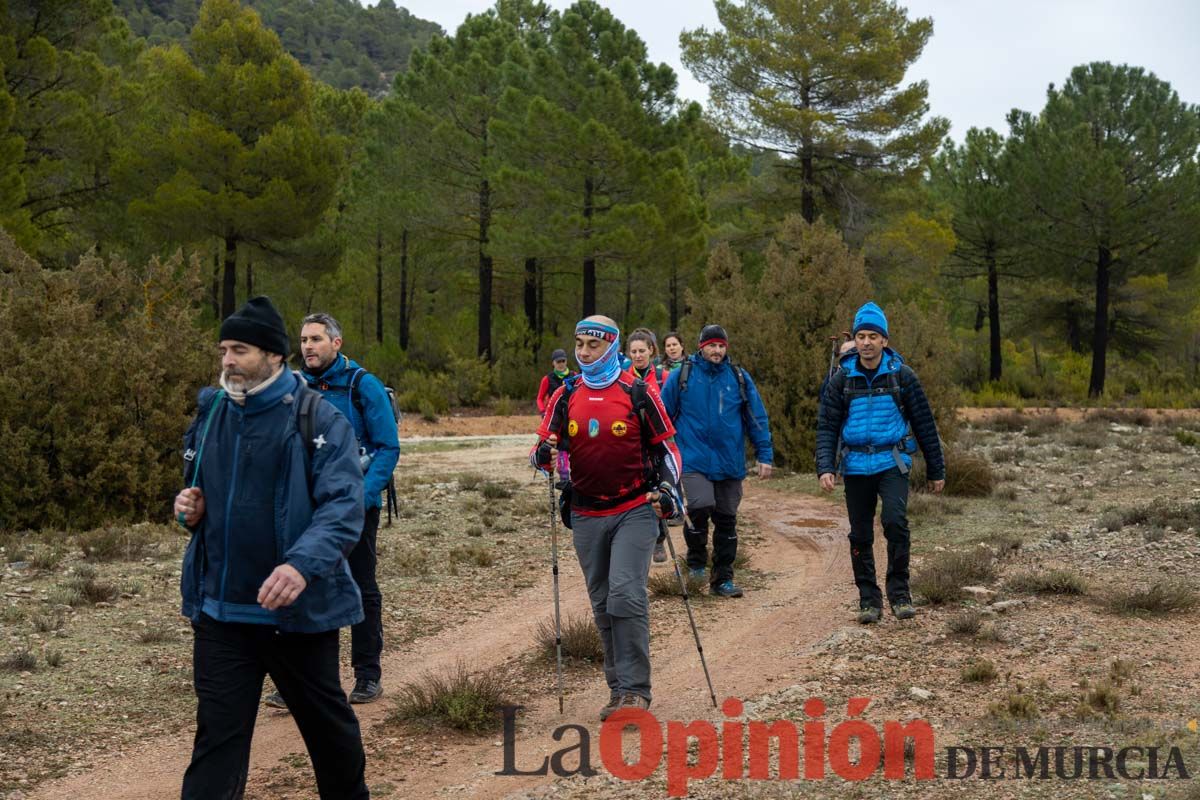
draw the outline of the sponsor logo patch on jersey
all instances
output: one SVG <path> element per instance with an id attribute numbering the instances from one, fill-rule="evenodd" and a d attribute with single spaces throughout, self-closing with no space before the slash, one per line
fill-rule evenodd
<path id="1" fill-rule="evenodd" d="M 613 435 L 619 437 L 625 436 L 627 432 L 627 424 L 621 420 L 617 420 L 612 423 L 611 430 Z"/>
<path id="2" fill-rule="evenodd" d="M 568 430 L 569 436 L 573 437 L 577 435 L 579 430 L 579 426 L 576 420 L 573 419 L 569 421 Z"/>
<path id="3" fill-rule="evenodd" d="M 591 418 L 588 423 L 588 433 L 589 437 L 594 438 L 599 435 L 600 429 L 599 419 Z"/>

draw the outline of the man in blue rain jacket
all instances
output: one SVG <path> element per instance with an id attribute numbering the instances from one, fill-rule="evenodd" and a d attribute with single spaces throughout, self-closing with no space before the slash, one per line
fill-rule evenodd
<path id="1" fill-rule="evenodd" d="M 892 610 L 899 620 L 916 616 L 909 592 L 910 531 L 906 512 L 912 456 L 918 445 L 924 454 L 931 491 L 940 492 L 945 484 L 945 463 L 933 414 L 918 377 L 888 345 L 888 322 L 881 308 L 869 301 L 856 312 L 853 329 L 856 353 L 845 355 L 821 394 L 817 425 L 816 462 L 821 490 L 833 492 L 836 471 L 842 471 L 850 528 L 851 563 L 860 597 L 859 623 L 877 623 L 882 617 L 882 594 L 877 583 L 873 549 L 876 500 L 882 500 L 881 522 L 887 544 L 888 563 L 885 587 Z"/>
<path id="2" fill-rule="evenodd" d="M 760 479 L 770 477 L 773 463 L 773 448 L 767 413 L 753 380 L 743 368 L 732 363 L 728 356 L 728 338 L 723 326 L 712 324 L 701 329 L 697 352 L 669 375 L 660 395 L 676 427 L 676 439 L 683 461 L 683 481 L 687 511 L 684 530 L 689 571 L 696 577 L 704 577 L 707 559 L 708 521 L 713 520 L 713 570 L 709 581 L 712 594 L 724 597 L 741 597 L 744 591 L 734 583 L 733 563 L 737 552 L 736 514 L 742 497 L 742 486 L 746 473 L 745 439 L 753 443 Z"/>
<path id="3" fill-rule="evenodd" d="M 350 703 L 370 703 L 382 696 L 381 658 L 383 646 L 382 600 L 377 578 L 377 534 L 381 510 L 381 495 L 391 479 L 399 457 L 397 421 L 383 383 L 375 376 L 340 352 L 343 342 L 341 327 L 335 318 L 325 313 L 307 315 L 301 323 L 300 346 L 305 366 L 301 374 L 311 388 L 317 390 L 351 422 L 359 447 L 360 459 L 364 466 L 364 505 L 361 535 L 348 560 L 352 574 L 362 594 L 364 620 L 351 628 L 351 661 L 356 683 L 350 694 Z M 280 698 L 272 696 L 267 704 L 277 705 Z"/>
<path id="4" fill-rule="evenodd" d="M 265 674 L 270 674 L 294 714 L 313 763 L 320 798 L 367 798 L 364 751 L 358 722 L 341 686 L 338 671 L 338 629 L 363 619 L 361 599 L 345 558 L 359 538 L 362 518 L 362 476 L 352 427 L 332 405 L 320 400 L 284 363 L 290 343 L 280 314 L 266 297 L 256 297 L 224 321 L 220 329 L 221 390 L 202 390 L 197 417 L 185 436 L 185 481 L 189 486 L 175 498 L 174 513 L 193 534 L 184 557 L 181 581 L 184 614 L 192 620 L 194 632 L 193 679 L 198 700 L 197 728 L 191 762 L 183 778 L 183 799 L 241 798 L 245 789 L 253 731 Z"/>

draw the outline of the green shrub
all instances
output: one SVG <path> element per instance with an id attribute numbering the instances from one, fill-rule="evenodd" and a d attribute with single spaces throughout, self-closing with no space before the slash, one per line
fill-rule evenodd
<path id="1" fill-rule="evenodd" d="M 19 251 L 8 236 L 0 233 L 0 348 L 5 354 L 4 380 L 0 380 L 0 404 L 5 421 L 0 427 L 0 528 L 45 527 L 93 528 L 111 521 L 138 519 L 164 512 L 179 485 L 181 432 L 187 427 L 197 388 L 209 382 L 215 367 L 214 336 L 199 326 L 202 293 L 198 261 L 184 264 L 179 257 L 136 266 L 87 254 L 71 269 L 46 271 Z"/>
<path id="2" fill-rule="evenodd" d="M 967 666 L 961 671 L 960 675 L 963 682 L 989 682 L 995 680 L 998 675 L 995 665 L 990 660 L 984 659 L 978 659 Z"/>
<path id="3" fill-rule="evenodd" d="M 95 529 L 78 535 L 77 540 L 84 557 L 88 560 L 94 562 L 127 561 L 136 561 L 141 559 L 156 541 L 155 532 L 145 525 L 113 526 Z"/>
<path id="4" fill-rule="evenodd" d="M 1032 697 L 1022 692 L 1016 692 L 1010 694 L 999 702 L 990 705 L 988 711 L 991 716 L 1002 718 L 1019 719 L 1035 719 L 1039 717 L 1039 711 L 1036 703 Z"/>
<path id="5" fill-rule="evenodd" d="M 1104 605 L 1110 612 L 1122 614 L 1141 615 L 1162 615 L 1189 611 L 1196 607 L 1200 600 L 1194 587 L 1181 579 L 1156 582 L 1147 587 L 1139 587 L 1112 590 L 1104 599 Z"/>
<path id="6" fill-rule="evenodd" d="M 995 556 L 988 550 L 979 548 L 969 552 L 951 551 L 937 554 L 923 563 L 911 582 L 911 589 L 932 604 L 937 605 L 958 601 L 962 598 L 964 586 L 991 583 L 995 578 Z"/>
<path id="7" fill-rule="evenodd" d="M 1194 447 L 1200 445 L 1200 437 L 1190 431 L 1180 429 L 1176 431 L 1174 435 L 1179 444 L 1186 446 Z"/>
<path id="8" fill-rule="evenodd" d="M 411 722 L 430 727 L 447 727 L 471 733 L 481 733 L 499 729 L 502 724 L 501 707 L 507 704 L 504 687 L 501 681 L 502 671 L 490 669 L 474 675 L 461 662 L 447 674 L 428 672 L 420 678 L 401 687 L 390 719 L 394 721 Z"/>
<path id="9" fill-rule="evenodd" d="M 25 647 L 21 647 L 0 659 L 0 672 L 15 672 L 34 671 L 37 667 L 37 657 L 31 650 Z"/>
<path id="10" fill-rule="evenodd" d="M 1087 593 L 1087 584 L 1083 577 L 1074 571 L 1058 569 L 1041 572 L 1026 572 L 1013 575 L 1005 584 L 1013 592 L 1031 594 L 1083 595 Z"/>
<path id="11" fill-rule="evenodd" d="M 944 452 L 946 467 L 946 483 L 943 491 L 947 496 L 970 497 L 985 497 L 990 495 L 996 483 L 996 475 L 987 459 L 968 454 L 955 448 L 947 448 Z M 926 466 L 923 458 L 914 458 L 912 470 L 910 474 L 910 482 L 915 492 L 922 492 L 927 488 Z"/>
<path id="12" fill-rule="evenodd" d="M 481 496 L 488 500 L 507 499 L 512 497 L 513 493 L 511 489 L 504 485 L 499 483 L 489 481 L 484 483 L 480 487 Z"/>
<path id="13" fill-rule="evenodd" d="M 603 647 L 600 635 L 592 617 L 571 615 L 561 620 L 561 630 L 562 652 L 564 658 L 591 662 L 597 664 L 603 663 Z M 553 662 L 557 657 L 554 622 L 552 618 L 538 624 L 535 635 L 538 650 L 544 659 Z"/>
<path id="14" fill-rule="evenodd" d="M 449 554 L 451 564 L 464 563 L 472 563 L 480 567 L 488 567 L 495 563 L 495 555 L 491 550 L 479 543 L 466 546 L 453 548 Z"/>
<path id="15" fill-rule="evenodd" d="M 1064 424 L 1062 418 L 1056 413 L 1048 413 L 1046 414 L 1040 414 L 1031 418 L 1025 430 L 1026 436 L 1031 437 L 1040 437 L 1058 429 Z"/>
<path id="16" fill-rule="evenodd" d="M 1024 430 L 1030 419 L 1018 411 L 1005 411 L 993 415 L 981 426 L 994 431 L 1011 433 Z"/>
<path id="17" fill-rule="evenodd" d="M 664 597 L 681 597 L 683 592 L 678 578 L 673 570 L 655 569 L 650 572 L 647 584 L 650 595 Z M 707 579 L 703 577 L 694 577 L 690 574 L 686 562 L 683 558 L 678 558 L 679 570 L 686 583 L 688 596 L 693 597 L 702 596 L 707 586 Z"/>
<path id="18" fill-rule="evenodd" d="M 965 609 L 950 617 L 947 623 L 947 629 L 954 634 L 968 636 L 972 636 L 978 633 L 982 624 L 982 616 L 976 609 Z"/>

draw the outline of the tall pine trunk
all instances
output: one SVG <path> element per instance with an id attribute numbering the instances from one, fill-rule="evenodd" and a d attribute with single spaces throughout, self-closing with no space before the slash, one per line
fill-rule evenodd
<path id="1" fill-rule="evenodd" d="M 1099 397 L 1103 394 L 1106 376 L 1106 356 L 1109 333 L 1108 322 L 1108 310 L 1110 293 L 1111 269 L 1111 251 L 1103 245 L 1098 248 L 1096 266 L 1095 301 L 1095 311 L 1092 350 L 1092 367 L 1089 385 L 1089 397 Z"/>
<path id="2" fill-rule="evenodd" d="M 401 235 L 400 276 L 399 330 L 399 346 L 402 351 L 407 351 L 409 342 L 409 333 L 410 309 L 408 291 L 408 229 L 404 228 Z"/>
<path id="3" fill-rule="evenodd" d="M 596 314 L 597 299 L 596 294 L 596 261 L 590 250 L 585 257 L 583 264 L 583 296 L 582 317 L 588 317 Z M 585 246 L 589 246 L 592 230 L 592 220 L 594 213 L 594 186 L 591 176 L 584 180 L 584 212 L 585 226 L 583 235 Z"/>
<path id="4" fill-rule="evenodd" d="M 247 255 L 245 272 L 246 276 L 246 299 L 248 300 L 254 296 L 254 281 L 253 264 L 251 256 Z"/>
<path id="5" fill-rule="evenodd" d="M 538 295 L 537 276 L 538 278 L 537 259 L 533 257 L 526 257 L 524 264 L 523 306 L 530 337 L 530 356 L 534 365 L 539 363 L 540 338 L 537 334 Z"/>
<path id="6" fill-rule="evenodd" d="M 1000 381 L 1002 369 L 1001 335 L 997 268 L 994 245 L 989 243 L 986 250 L 986 255 L 988 282 L 988 306 L 990 362 L 989 381 Z"/>
<path id="7" fill-rule="evenodd" d="M 490 201 L 490 184 L 486 179 L 480 182 L 479 193 L 479 227 L 478 270 L 479 292 L 477 353 L 481 357 L 485 357 L 490 364 L 493 360 L 491 337 L 491 314 L 493 279 L 493 258 L 488 252 L 490 221 L 492 211 Z"/>
<path id="8" fill-rule="evenodd" d="M 220 248 L 215 248 L 214 253 L 213 270 L 212 274 L 210 300 L 214 318 L 221 319 L 220 293 L 220 282 L 222 261 Z"/>
<path id="9" fill-rule="evenodd" d="M 631 307 L 632 299 L 633 275 L 632 265 L 627 263 L 626 270 L 626 276 L 625 295 L 623 320 L 627 326 L 630 323 L 632 311 Z"/>
<path id="10" fill-rule="evenodd" d="M 232 236 L 227 236 L 224 240 L 225 246 L 221 312 L 221 319 L 225 319 L 234 313 L 236 309 L 236 256 L 238 240 Z"/>
<path id="11" fill-rule="evenodd" d="M 802 181 L 801 214 L 806 223 L 813 224 L 816 218 L 814 154 L 812 140 L 808 137 L 803 137 L 801 151 L 799 155 L 801 166 Z M 810 86 L 804 83 L 801 87 L 801 107 L 808 110 L 811 106 Z"/>
<path id="12" fill-rule="evenodd" d="M 672 262 L 669 280 L 669 327 L 673 332 L 678 330 L 679 305 L 678 288 L 678 268 L 676 263 Z"/>
<path id="13" fill-rule="evenodd" d="M 376 236 L 376 342 L 382 345 L 384 336 L 383 299 L 383 252 L 382 229 L 379 225 Z"/>

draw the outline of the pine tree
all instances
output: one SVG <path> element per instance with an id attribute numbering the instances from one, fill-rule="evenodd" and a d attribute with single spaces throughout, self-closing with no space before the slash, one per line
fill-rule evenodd
<path id="1" fill-rule="evenodd" d="M 276 35 L 263 27 L 257 15 L 232 0 L 205 0 L 191 38 L 191 56 L 179 46 L 152 49 L 146 56 L 146 70 L 160 77 L 156 86 L 158 103 L 149 113 L 142 134 L 123 151 L 121 174 L 138 195 L 130 204 L 131 212 L 155 230 L 180 243 L 195 243 L 214 236 L 224 243 L 221 315 L 225 318 L 235 310 L 238 247 L 244 243 L 268 250 L 313 232 L 334 196 L 343 151 L 336 137 L 319 135 L 311 119 L 311 81 L 295 59 L 285 53 Z"/>
<path id="2" fill-rule="evenodd" d="M 916 174 L 947 132 L 950 123 L 937 117 L 921 122 L 927 110 L 927 86 L 923 81 L 902 86 L 906 70 L 919 57 L 933 29 L 929 18 L 909 19 L 904 9 L 889 0 L 741 0 L 714 0 L 723 30 L 698 29 L 681 34 L 682 62 L 710 88 L 711 109 L 719 123 L 736 141 L 781 155 L 774 168 L 800 187 L 801 214 L 806 221 L 815 221 L 819 208 L 830 210 L 849 175 L 867 173 L 878 177 Z"/>
<path id="3" fill-rule="evenodd" d="M 1030 242 L 1043 259 L 1043 269 L 1077 287 L 1090 286 L 1093 320 L 1077 319 L 1068 338 L 1090 336 L 1092 362 L 1088 393 L 1095 398 L 1104 393 L 1108 346 L 1114 331 L 1112 308 L 1123 288 L 1135 277 L 1159 274 L 1179 278 L 1193 268 L 1200 246 L 1200 109 L 1183 102 L 1169 84 L 1140 68 L 1097 62 L 1075 68 L 1060 90 L 1051 85 L 1045 107 L 1038 117 L 1015 111 L 1010 117 L 1014 184 L 1034 221 L 1029 230 Z"/>

